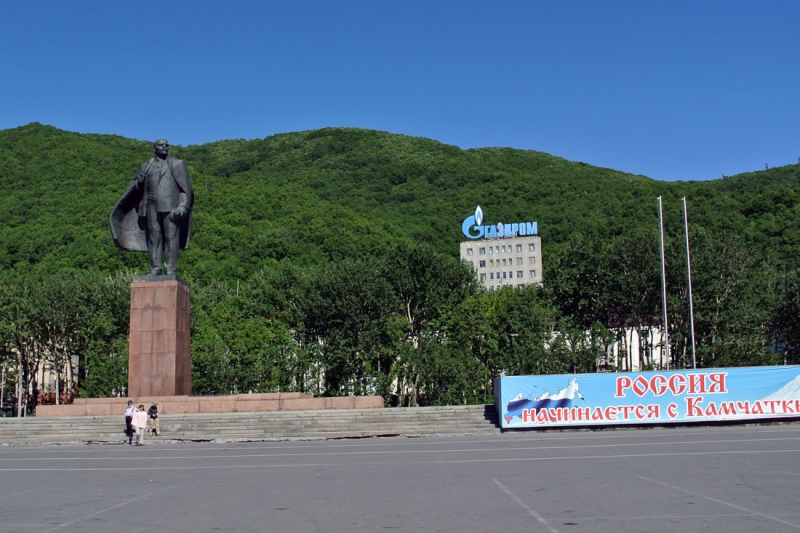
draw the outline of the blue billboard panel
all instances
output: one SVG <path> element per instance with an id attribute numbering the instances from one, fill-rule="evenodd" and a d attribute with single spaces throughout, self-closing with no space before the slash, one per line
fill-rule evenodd
<path id="1" fill-rule="evenodd" d="M 503 428 L 519 428 L 569 426 L 678 423 L 710 421 L 800 417 L 800 365 L 790 366 L 754 367 L 652 372 L 500 377 L 496 382 L 497 411 Z"/>

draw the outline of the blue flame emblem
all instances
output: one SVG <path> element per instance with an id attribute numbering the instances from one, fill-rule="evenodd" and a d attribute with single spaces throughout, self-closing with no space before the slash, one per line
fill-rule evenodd
<path id="1" fill-rule="evenodd" d="M 475 222 L 475 224 L 479 226 L 482 225 L 483 218 L 483 214 L 480 206 L 478 205 L 476 208 L 474 216 Z"/>

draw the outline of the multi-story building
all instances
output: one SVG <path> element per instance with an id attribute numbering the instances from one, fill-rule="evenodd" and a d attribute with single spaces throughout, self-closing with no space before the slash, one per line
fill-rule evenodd
<path id="1" fill-rule="evenodd" d="M 460 244 L 460 255 L 461 259 L 470 263 L 478 274 L 479 279 L 486 289 L 492 291 L 498 290 L 504 286 L 518 287 L 525 285 L 542 283 L 541 237 L 535 235 L 504 238 L 465 241 Z"/>

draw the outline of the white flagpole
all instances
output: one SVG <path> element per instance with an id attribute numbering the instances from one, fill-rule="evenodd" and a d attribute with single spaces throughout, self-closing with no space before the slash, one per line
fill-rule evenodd
<path id="1" fill-rule="evenodd" d="M 687 261 L 688 287 L 688 295 L 691 333 L 692 347 L 693 369 L 696 369 L 695 336 L 693 310 L 692 283 L 690 254 L 687 205 L 686 197 L 683 197 L 684 218 Z"/>
<path id="2" fill-rule="evenodd" d="M 667 306 L 666 272 L 665 265 L 665 252 L 663 226 L 662 197 L 658 196 L 659 216 L 660 234 L 661 254 L 662 276 L 662 297 L 663 319 L 663 340 L 664 352 L 666 359 L 667 370 L 669 369 L 670 359 L 670 353 L 668 327 Z"/>

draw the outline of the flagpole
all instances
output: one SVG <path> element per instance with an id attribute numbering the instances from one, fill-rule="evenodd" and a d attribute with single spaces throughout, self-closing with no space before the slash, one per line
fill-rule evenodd
<path id="1" fill-rule="evenodd" d="M 688 287 L 688 296 L 690 320 L 692 348 L 693 369 L 696 369 L 695 337 L 693 308 L 692 283 L 690 253 L 689 238 L 688 217 L 686 197 L 683 197 L 684 218 L 685 226 L 686 255 L 687 261 Z"/>
<path id="2" fill-rule="evenodd" d="M 662 198 L 661 196 L 658 197 L 659 217 L 661 255 L 662 277 L 662 297 L 663 319 L 663 343 L 666 360 L 667 370 L 669 369 L 670 359 L 670 353 L 668 327 L 667 306 L 666 272 L 665 265 L 665 250 L 664 243 L 663 220 Z"/>

